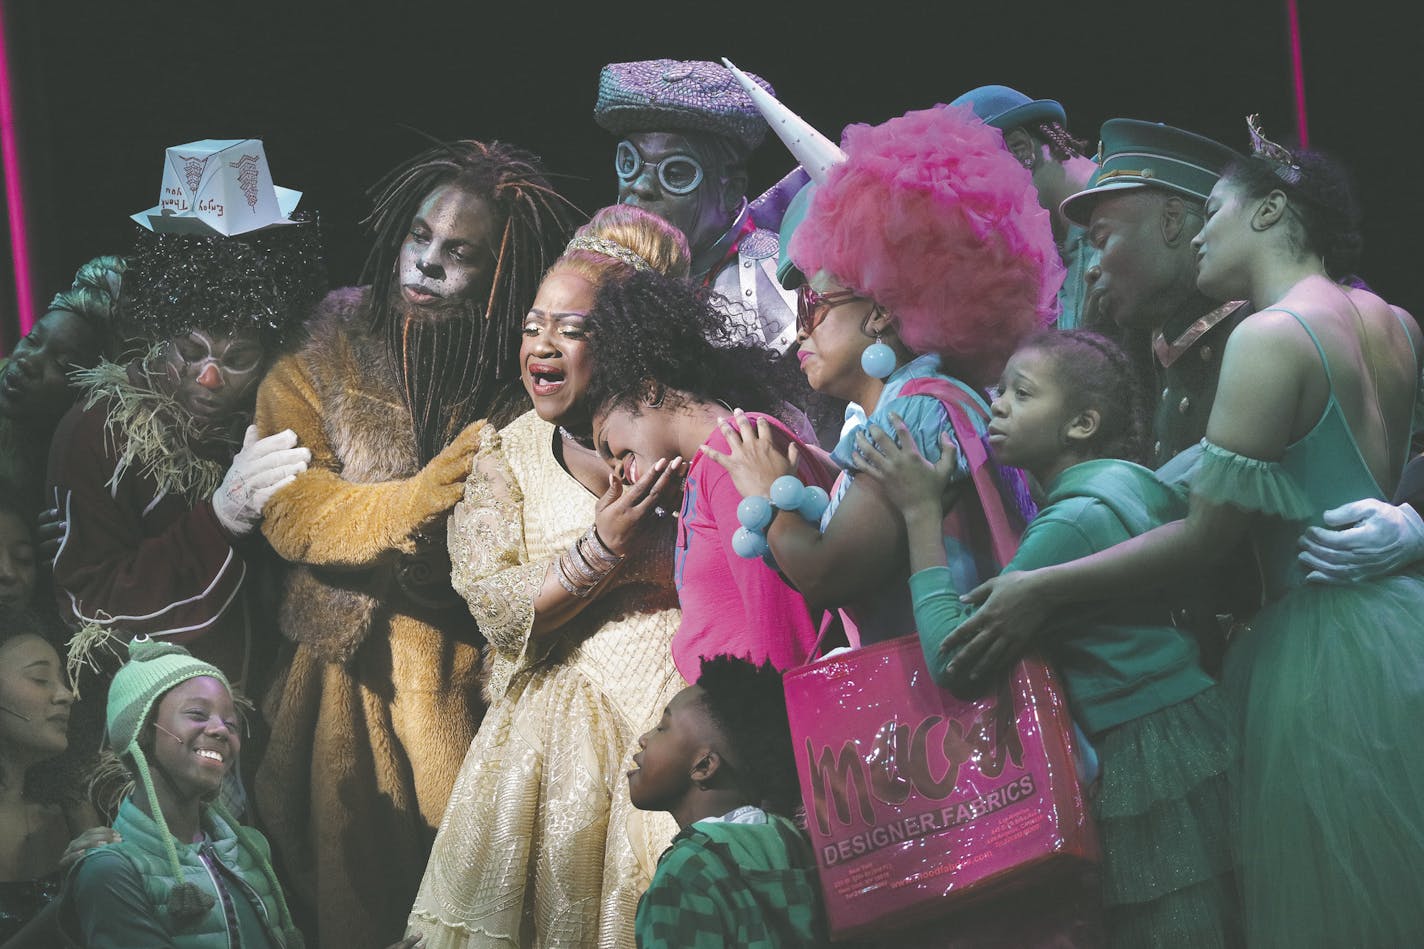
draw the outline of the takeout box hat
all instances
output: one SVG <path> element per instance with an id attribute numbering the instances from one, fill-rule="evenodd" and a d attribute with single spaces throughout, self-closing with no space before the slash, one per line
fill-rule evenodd
<path id="1" fill-rule="evenodd" d="M 262 141 L 255 139 L 225 140 L 207 139 L 166 148 L 158 205 L 131 216 L 142 228 L 161 233 L 234 236 L 267 227 L 286 225 L 301 198 L 301 192 L 274 185 Z"/>

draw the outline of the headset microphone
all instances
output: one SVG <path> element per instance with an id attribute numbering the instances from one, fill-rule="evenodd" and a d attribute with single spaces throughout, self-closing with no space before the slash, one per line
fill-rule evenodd
<path id="1" fill-rule="evenodd" d="M 32 717 L 21 713 L 0 704 L 0 710 L 8 713 L 18 718 L 28 722 L 33 721 Z"/>

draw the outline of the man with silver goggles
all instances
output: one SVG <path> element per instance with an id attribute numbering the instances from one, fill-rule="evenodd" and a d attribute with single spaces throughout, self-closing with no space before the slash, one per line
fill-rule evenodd
<path id="1" fill-rule="evenodd" d="M 748 326 L 771 348 L 784 353 L 795 341 L 795 297 L 776 280 L 778 241 L 776 231 L 757 226 L 760 222 L 776 228 L 780 221 L 755 222 L 747 200 L 747 159 L 765 137 L 769 126 L 727 68 L 710 62 L 656 60 L 605 65 L 601 73 L 594 118 L 602 128 L 620 137 L 614 158 L 619 183 L 618 200 L 654 212 L 683 231 L 692 253 L 692 276 L 717 291 L 748 317 Z M 763 88 L 772 89 L 764 80 L 753 77 Z"/>

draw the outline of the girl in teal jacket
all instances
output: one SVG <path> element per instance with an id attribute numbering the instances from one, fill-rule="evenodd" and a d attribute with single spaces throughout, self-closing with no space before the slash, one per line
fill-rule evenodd
<path id="1" fill-rule="evenodd" d="M 1102 778 L 1093 803 L 1103 846 L 1102 891 L 1109 935 L 1114 946 L 1182 946 L 1194 949 L 1240 945 L 1239 912 L 1228 847 L 1229 801 L 1226 773 L 1236 754 L 1218 687 L 1202 668 L 1196 638 L 1172 624 L 1170 590 L 1144 590 L 1135 598 L 1068 612 L 1035 644 L 1062 675 L 1074 717 L 1097 751 Z M 1043 504 L 1005 571 L 1028 570 L 1085 556 L 1184 515 L 1184 502 L 1147 469 L 1126 459 L 1140 453 L 1144 418 L 1127 358 L 1114 343 L 1091 332 L 1072 331 L 1034 335 L 1009 359 L 993 404 L 987 440 L 997 462 L 1025 469 L 1043 490 Z M 857 471 L 876 481 L 906 521 L 912 572 L 910 583 L 916 621 L 929 669 L 941 683 L 956 689 L 979 684 L 947 681 L 945 640 L 969 614 L 946 566 L 941 531 L 944 492 L 956 465 L 952 446 L 931 466 L 910 441 L 874 428 L 858 440 Z"/>
<path id="2" fill-rule="evenodd" d="M 304 939 L 295 925 L 270 862 L 270 846 L 260 832 L 242 825 L 216 800 L 225 776 L 236 763 L 241 743 L 236 706 L 227 678 L 217 667 L 193 657 L 182 646 L 138 636 L 128 645 L 129 659 L 111 680 L 106 707 L 106 741 L 134 779 L 133 791 L 123 799 L 113 826 L 119 841 L 89 851 L 71 868 L 61 895 L 60 926 L 72 945 L 94 949 L 302 949 Z M 422 940 L 411 935 L 387 949 L 416 949 Z"/>
<path id="3" fill-rule="evenodd" d="M 225 776 L 235 763 L 241 742 L 231 687 L 219 669 L 190 655 L 182 646 L 138 637 L 129 644 L 129 661 L 115 674 L 107 696 L 106 725 L 109 744 L 135 779 L 135 789 L 123 800 L 113 826 L 120 841 L 90 851 L 70 870 L 61 899 L 61 926 L 73 944 L 84 947 L 170 947 L 300 949 L 302 944 L 271 866 L 268 842 L 257 831 L 240 825 L 215 799 Z"/>

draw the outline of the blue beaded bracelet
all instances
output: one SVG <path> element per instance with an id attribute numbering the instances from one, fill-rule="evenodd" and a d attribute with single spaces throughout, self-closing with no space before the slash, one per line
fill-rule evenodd
<path id="1" fill-rule="evenodd" d="M 829 503 L 829 496 L 824 489 L 816 485 L 806 486 L 793 475 L 784 475 L 774 481 L 770 490 L 770 497 L 750 496 L 743 498 L 736 509 L 740 528 L 733 534 L 732 543 L 734 551 L 743 558 L 761 557 L 774 566 L 765 532 L 778 510 L 795 510 L 811 523 L 818 523 Z"/>

